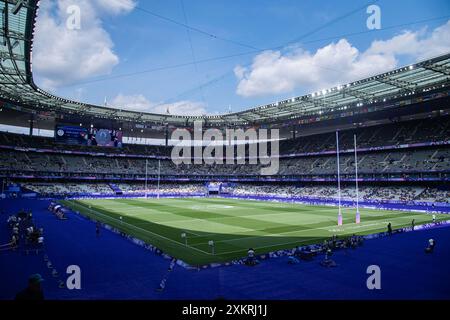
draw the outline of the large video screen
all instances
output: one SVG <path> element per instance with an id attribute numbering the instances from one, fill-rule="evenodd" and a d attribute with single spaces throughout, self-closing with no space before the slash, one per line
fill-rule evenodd
<path id="1" fill-rule="evenodd" d="M 74 145 L 97 146 L 110 147 L 122 147 L 122 138 L 123 136 L 122 131 L 116 130 L 104 129 L 92 128 L 88 128 L 73 126 L 61 125 L 57 125 L 55 129 L 55 139 L 57 143 L 60 143 Z"/>

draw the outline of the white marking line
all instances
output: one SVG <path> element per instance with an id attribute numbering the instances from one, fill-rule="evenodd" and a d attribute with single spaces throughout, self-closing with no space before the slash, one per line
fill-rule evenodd
<path id="1" fill-rule="evenodd" d="M 232 242 L 245 239 L 265 238 L 269 237 L 285 235 L 291 233 L 301 233 L 313 231 L 319 229 L 329 231 L 330 226 L 326 226 L 328 227 L 324 227 L 298 231 L 289 231 L 276 234 L 269 235 L 264 235 L 249 237 L 242 237 L 215 241 L 215 243 L 221 243 Z M 393 221 L 400 219 L 409 218 L 407 217 L 399 217 L 388 220 L 382 221 L 375 223 L 371 223 L 368 225 L 357 225 L 353 223 L 349 225 L 356 225 L 353 228 L 361 226 L 361 228 L 357 231 L 365 231 L 376 230 L 380 227 L 371 228 L 375 225 L 373 224 L 380 225 L 387 225 L 388 222 Z M 292 242 L 270 245 L 271 246 L 255 247 L 256 248 L 262 248 L 281 245 L 288 244 L 292 243 L 305 242 L 306 241 L 294 241 Z M 332 229 L 331 233 L 332 232 L 341 232 L 339 233 L 345 232 L 345 228 L 340 229 Z M 224 254 L 242 251 L 243 250 L 234 251 L 224 252 L 222 253 Z M 204 245 L 204 243 L 200 243 L 193 246 Z M 323 237 L 319 238 L 312 238 L 315 239 L 323 239 Z M 311 240 L 306 240 L 307 242 Z M 366 228 L 369 226 L 370 228 Z"/>
<path id="2" fill-rule="evenodd" d="M 279 234 L 267 233 L 266 235 L 249 237 L 245 237 L 235 238 L 227 240 L 219 240 L 218 242 L 234 241 L 234 239 L 242 239 L 270 237 L 272 235 L 281 235 L 287 233 L 296 232 L 298 231 L 285 231 L 287 232 L 277 233 Z M 211 235 L 216 235 L 219 233 L 205 233 L 199 237 L 203 237 Z M 313 224 L 317 224 L 317 222 L 310 222 L 312 223 L 307 223 L 301 225 L 307 227 L 308 226 Z M 302 230 L 305 231 L 309 231 L 319 229 L 317 228 L 313 228 L 306 230 Z M 298 224 L 288 224 L 290 225 L 284 224 L 287 226 L 298 226 Z M 260 230 L 251 229 L 247 229 L 251 231 L 256 231 L 260 232 Z M 263 220 L 259 220 L 259 221 L 264 222 L 271 222 Z M 323 222 L 327 222 L 325 221 L 320 221 Z M 218 222 L 221 224 L 223 223 Z"/>
<path id="3" fill-rule="evenodd" d="M 143 231 L 160 237 L 175 243 L 181 246 L 185 247 L 187 246 L 174 240 L 166 237 L 159 234 L 154 233 L 148 230 L 140 228 L 136 226 L 122 221 L 119 223 L 125 224 L 129 226 Z M 284 245 L 295 243 L 301 243 L 312 240 L 323 239 L 321 238 L 314 238 L 310 239 L 304 240 L 299 241 L 275 244 L 264 246 L 254 247 L 257 249 L 279 246 Z M 84 206 L 78 203 L 73 203 L 76 205 L 82 207 L 91 211 L 95 214 L 106 217 L 113 220 L 119 220 L 109 216 L 101 213 Z M 213 254 L 192 246 L 188 245 L 187 247 L 201 252 L 205 254 L 211 255 Z M 242 250 L 238 250 L 223 252 L 220 254 L 226 254 L 245 251 L 245 249 L 240 249 Z M 244 238 L 235 238 L 228 240 L 220 241 L 216 241 L 216 243 L 223 242 L 239 240 Z M 256 238 L 266 237 L 266 236 L 251 237 Z M 245 239 L 249 239 L 248 237 Z M 315 230 L 311 229 L 309 230 Z"/>
<path id="4" fill-rule="evenodd" d="M 286 242 L 278 244 L 273 244 L 265 246 L 255 247 L 253 248 L 258 249 L 272 247 L 290 244 L 297 243 L 301 243 L 312 240 L 323 239 L 323 237 L 318 238 L 314 238 L 306 240 Z M 221 243 L 232 242 L 245 239 L 263 238 L 267 238 L 269 235 L 260 235 L 262 236 L 245 237 L 233 238 L 231 239 L 215 241 L 215 243 Z M 300 231 L 289 231 L 281 233 L 275 234 L 278 235 L 283 235 L 295 232 L 302 233 L 319 229 L 329 231 L 330 226 L 326 226 L 328 227 L 317 228 Z M 356 223 L 353 223 L 349 225 L 355 225 L 352 229 L 360 226 L 363 227 L 358 230 L 359 231 L 367 230 L 365 231 L 380 229 L 377 227 L 372 229 L 373 223 L 366 225 L 356 225 Z M 149 231 L 141 228 L 135 227 L 144 231 L 161 237 L 183 246 L 186 247 L 186 246 L 174 240 L 167 238 L 163 236 Z M 212 255 L 212 254 L 200 249 L 194 246 L 204 245 L 204 243 L 200 243 L 195 245 L 188 245 L 189 248 L 200 251 L 205 254 Z M 375 224 L 386 224 L 390 221 L 394 221 L 398 219 L 410 219 L 410 217 L 397 217 L 382 222 L 378 222 Z M 219 253 L 221 254 L 226 254 L 244 251 L 245 249 L 230 251 Z M 339 232 L 343 232 L 346 230 L 342 228 L 337 231 Z M 423 215 L 415 214 L 411 216 L 421 216 Z M 370 225 L 370 228 L 365 228 Z M 129 225 L 134 227 L 133 225 L 127 224 Z M 214 232 L 210 234 L 215 234 Z M 272 236 L 275 236 L 273 233 Z M 115 218 L 109 217 L 113 219 Z"/>
<path id="5" fill-rule="evenodd" d="M 248 206 L 240 206 L 236 205 L 236 200 L 229 203 L 228 201 L 229 205 L 222 204 L 218 204 L 214 201 L 202 199 L 195 199 L 194 203 L 190 208 L 196 207 L 195 209 L 201 209 L 206 207 L 206 209 L 220 209 L 225 209 L 218 206 L 223 206 L 227 207 L 238 208 L 245 210 L 248 209 Z M 285 203 L 272 203 L 264 201 L 259 202 L 261 203 L 252 203 L 253 205 L 256 204 L 263 206 L 262 208 L 254 208 L 254 210 L 270 210 L 282 208 L 282 209 L 289 208 L 293 208 L 304 207 L 304 205 Z M 319 207 L 309 206 L 308 210 L 303 209 L 305 214 L 313 214 L 319 212 L 325 212 L 329 211 L 330 207 Z M 271 212 L 266 214 L 252 214 L 254 213 L 238 215 L 245 217 L 250 216 L 254 216 L 274 214 L 285 214 L 283 213 L 275 213 Z M 170 206 L 175 207 L 182 209 L 186 209 L 182 204 L 178 205 L 174 205 L 171 202 Z M 207 204 L 204 206 L 198 205 L 198 201 Z M 182 202 L 192 203 L 192 200 L 186 200 Z M 245 200 L 237 201 L 248 204 Z M 151 201 L 139 201 L 146 203 Z M 180 198 L 175 200 L 180 201 Z M 293 212 L 285 212 L 288 213 L 295 213 Z M 221 214 L 221 213 L 214 212 L 214 213 Z M 226 214 L 230 214 L 228 211 Z"/>
<path id="6" fill-rule="evenodd" d="M 101 213 L 85 206 L 81 204 L 73 202 L 74 205 L 84 208 L 94 213 L 94 214 L 102 216 L 114 221 L 119 222 L 119 224 L 124 224 L 131 227 L 139 230 L 159 237 L 174 243 L 180 246 L 185 247 L 186 247 L 186 245 L 182 243 L 178 242 L 174 240 L 161 235 L 139 227 L 135 226 L 135 225 L 124 222 L 107 215 Z M 192 248 L 190 249 L 196 250 L 205 254 L 212 255 L 212 254 L 202 250 L 188 245 L 187 247 Z"/>
<path id="7" fill-rule="evenodd" d="M 183 229 L 179 226 L 176 225 L 179 223 L 188 222 L 192 222 L 192 220 L 196 220 L 213 224 L 214 223 L 222 225 L 227 225 L 220 222 L 220 220 L 227 219 L 233 219 L 241 216 L 235 215 L 237 216 L 226 216 L 215 218 L 211 218 L 206 220 L 204 217 L 189 217 L 189 219 L 183 219 L 165 220 L 163 224 L 161 221 L 154 221 L 153 223 L 161 224 L 162 225 L 174 228 L 178 228 Z M 148 209 L 136 209 L 140 211 L 146 210 L 155 211 L 154 214 L 158 214 L 162 216 L 183 217 L 175 213 L 168 213 L 166 212 L 162 213 L 150 208 Z M 149 213 L 144 211 L 144 212 L 124 214 L 122 215 L 127 216 L 146 217 Z M 117 208 L 113 207 L 106 207 L 100 206 L 104 209 L 113 212 L 118 213 Z M 194 235 L 200 237 L 207 235 L 212 235 L 218 233 L 206 233 L 202 235 L 197 234 L 191 231 L 185 231 Z M 247 215 L 242 215 L 242 217 L 257 216 L 264 216 L 260 214 L 249 214 Z M 149 222 L 135 223 L 138 225 L 153 224 Z M 254 231 L 254 229 L 243 227 L 237 227 L 243 229 L 250 231 Z M 254 219 L 263 222 L 267 222 L 263 220 Z M 214 213 L 216 214 L 223 215 L 220 213 Z M 129 207 L 133 207 L 130 203 Z"/>
<path id="8" fill-rule="evenodd" d="M 274 247 L 287 245 L 290 244 L 296 244 L 305 242 L 309 241 L 313 241 L 323 239 L 323 237 L 319 237 L 321 238 L 313 238 L 302 240 L 296 241 L 286 242 L 275 244 L 267 245 L 265 246 L 253 247 L 254 249 L 258 249 Z M 239 252 L 245 252 L 246 249 L 241 249 L 239 250 L 230 251 L 224 252 L 220 252 L 220 254 L 227 254 Z"/>
<path id="9" fill-rule="evenodd" d="M 223 225 L 220 221 L 224 219 L 243 218 L 254 219 L 263 222 L 267 222 L 267 220 L 254 218 L 255 217 L 261 217 L 273 215 L 279 216 L 282 215 L 287 215 L 298 214 L 298 212 L 274 212 L 270 209 L 284 208 L 288 208 L 286 206 L 282 206 L 279 204 L 273 208 L 268 208 L 266 207 L 262 210 L 271 210 L 270 213 L 253 213 L 237 215 L 226 216 L 215 218 L 208 219 L 209 221 L 218 223 Z M 158 214 L 163 215 L 157 209 L 147 208 L 141 208 L 137 209 L 132 209 L 139 212 L 132 214 L 123 214 L 127 216 L 129 215 L 144 216 L 148 214 L 148 210 L 152 211 L 152 214 Z M 302 212 L 302 214 L 313 216 L 313 215 L 317 215 L 317 212 L 328 212 L 330 208 L 315 208 L 311 207 L 311 210 L 307 210 L 306 212 Z M 188 219 L 176 219 L 171 221 L 178 223 L 181 222 L 192 222 L 192 220 L 199 220 L 203 221 L 206 220 L 202 217 L 192 217 Z M 117 212 L 116 210 L 117 208 L 113 201 L 114 208 L 102 206 L 101 207 L 109 211 Z M 119 202 L 119 205 L 125 207 L 133 207 L 132 204 L 123 203 Z M 175 217 L 182 217 L 174 213 L 164 213 L 164 215 L 169 214 Z M 140 201 L 143 199 L 135 199 L 140 202 L 149 204 L 148 203 L 152 201 Z M 170 205 L 183 210 L 184 206 L 178 206 Z M 211 204 L 215 202 L 213 201 L 207 200 L 209 201 L 202 201 Z M 252 231 L 255 229 L 244 228 L 246 227 L 239 227 L 242 229 L 246 229 Z M 192 203 L 192 200 L 186 200 L 182 202 Z M 219 215 L 223 215 L 222 213 L 218 212 L 212 212 Z M 207 233 L 204 235 L 210 235 L 216 233 Z M 245 207 L 239 207 L 244 210 L 248 208 Z M 267 205 L 267 202 L 262 204 Z M 234 208 L 238 207 L 235 204 Z M 322 217 L 326 220 L 325 217 L 320 215 Z M 216 207 L 220 205 L 215 204 Z M 180 228 L 179 227 L 175 225 L 176 228 Z M 203 208 L 200 205 L 199 208 Z M 260 210 L 262 209 L 254 208 Z M 218 209 L 217 207 L 214 209 Z M 225 214 L 229 214 L 228 212 Z"/>
<path id="10" fill-rule="evenodd" d="M 132 224 L 138 226 L 143 226 L 155 224 L 159 224 L 163 226 L 174 228 L 183 229 L 176 224 L 184 222 L 192 222 L 192 220 L 198 220 L 204 222 L 215 223 L 225 225 L 225 224 L 219 222 L 215 222 L 215 220 L 220 220 L 226 218 L 230 218 L 232 217 L 215 218 L 210 220 L 206 220 L 200 217 L 196 218 L 193 217 L 189 219 L 156 221 L 151 222 L 147 220 L 142 220 L 144 221 Z M 186 229 L 186 233 L 194 235 L 193 237 L 189 237 L 189 239 L 194 239 L 198 237 L 203 237 L 211 235 L 215 235 L 218 233 L 213 233 L 207 232 L 209 233 L 199 234 L 192 231 L 193 230 L 187 231 Z M 122 216 L 139 217 L 144 217 L 148 216 L 148 211 L 147 213 L 143 212 L 144 213 L 123 213 Z M 110 211 L 115 213 L 120 214 L 115 207 L 111 207 L 99 206 L 104 210 Z M 170 215 L 174 217 L 179 217 L 178 215 L 169 213 L 154 213 L 162 216 L 166 216 Z M 245 229 L 249 231 L 254 231 L 254 229 L 250 229 L 242 227 L 239 229 Z M 147 210 L 145 209 L 136 209 L 139 210 Z M 201 230 L 198 231 L 202 232 Z M 82 205 L 85 206 L 85 204 Z M 127 206 L 130 207 L 130 205 Z"/>

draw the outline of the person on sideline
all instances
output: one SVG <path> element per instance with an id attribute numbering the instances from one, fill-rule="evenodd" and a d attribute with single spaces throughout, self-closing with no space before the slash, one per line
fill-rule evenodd
<path id="1" fill-rule="evenodd" d="M 15 300 L 41 301 L 44 300 L 44 296 L 41 284 L 44 280 L 40 274 L 34 274 L 29 277 L 28 282 L 28 286 L 24 290 L 20 292 L 16 295 Z"/>

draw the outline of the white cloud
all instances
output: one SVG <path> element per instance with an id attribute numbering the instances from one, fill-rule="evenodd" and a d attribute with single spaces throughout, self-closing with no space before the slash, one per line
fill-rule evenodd
<path id="1" fill-rule="evenodd" d="M 403 33 L 388 40 L 382 41 L 374 41 L 366 52 L 370 54 L 399 55 L 407 55 L 419 60 L 424 59 L 450 52 L 450 19 L 447 23 L 435 29 L 427 36 L 426 28 L 416 32 L 408 31 L 404 31 Z"/>
<path id="2" fill-rule="evenodd" d="M 319 49 L 313 53 L 297 48 L 290 48 L 286 54 L 279 51 L 266 51 L 256 56 L 251 66 L 246 68 L 238 65 L 234 71 L 239 83 L 237 89 L 237 94 L 247 97 L 286 93 L 290 92 L 301 87 L 308 90 L 316 90 L 353 81 L 398 67 L 398 56 L 406 56 L 418 60 L 450 52 L 450 20 L 446 24 L 435 29 L 428 35 L 425 29 L 416 32 L 406 31 L 388 40 L 381 40 L 373 41 L 370 47 L 364 52 L 360 51 L 344 38 Z"/>
<path id="3" fill-rule="evenodd" d="M 117 14 L 127 13 L 133 10 L 136 6 L 136 2 L 133 0 L 96 0 L 97 5 L 104 10 L 112 14 L 118 15 Z"/>
<path id="4" fill-rule="evenodd" d="M 145 96 L 141 94 L 134 95 L 130 95 L 118 94 L 112 101 L 108 106 L 124 110 L 130 110 L 134 111 L 155 113 L 162 114 L 166 114 L 169 109 L 170 115 L 202 115 L 206 114 L 206 110 L 204 104 L 200 102 L 185 101 L 181 101 L 170 104 L 163 104 L 150 102 Z"/>
<path id="5" fill-rule="evenodd" d="M 152 109 L 154 113 L 166 113 L 168 109 L 171 115 L 179 115 L 196 116 L 205 115 L 207 114 L 204 103 L 200 102 L 190 101 L 186 100 L 184 101 L 180 101 L 170 104 L 165 104 L 154 106 Z"/>
<path id="6" fill-rule="evenodd" d="M 74 83 L 91 77 L 109 74 L 119 62 L 119 58 L 113 50 L 114 45 L 108 33 L 104 30 L 98 12 L 100 6 L 115 14 L 127 12 L 134 8 L 134 1 L 123 0 L 109 1 L 108 7 L 106 1 L 98 0 L 52 0 L 42 2 L 37 21 L 33 53 L 33 71 L 38 77 L 41 86 L 49 90 L 54 90 L 58 87 Z M 69 17 L 66 9 L 73 4 L 80 8 L 80 19 L 81 25 L 79 30 L 72 30 L 66 27 L 66 22 Z"/>

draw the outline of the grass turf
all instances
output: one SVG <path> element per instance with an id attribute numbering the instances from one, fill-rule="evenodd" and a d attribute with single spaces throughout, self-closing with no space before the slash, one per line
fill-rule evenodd
<path id="1" fill-rule="evenodd" d="M 200 265 L 213 262 L 222 262 L 245 256 L 248 248 L 253 247 L 258 254 L 281 249 L 293 248 L 297 245 L 319 243 L 335 234 L 341 237 L 353 234 L 365 235 L 386 230 L 387 223 L 391 222 L 394 229 L 411 225 L 414 218 L 416 225 L 431 222 L 432 216 L 419 213 L 361 209 L 361 224 L 355 224 L 355 209 L 343 208 L 344 226 L 337 226 L 337 207 L 313 206 L 298 204 L 216 198 L 163 198 L 161 199 L 115 199 L 62 201 L 63 204 L 93 219 L 104 222 L 157 247 L 167 253 L 192 265 Z M 215 244 L 215 255 L 208 244 L 211 239 Z M 445 220 L 447 215 L 436 215 L 437 220 Z M 187 246 L 181 234 L 186 232 Z"/>

